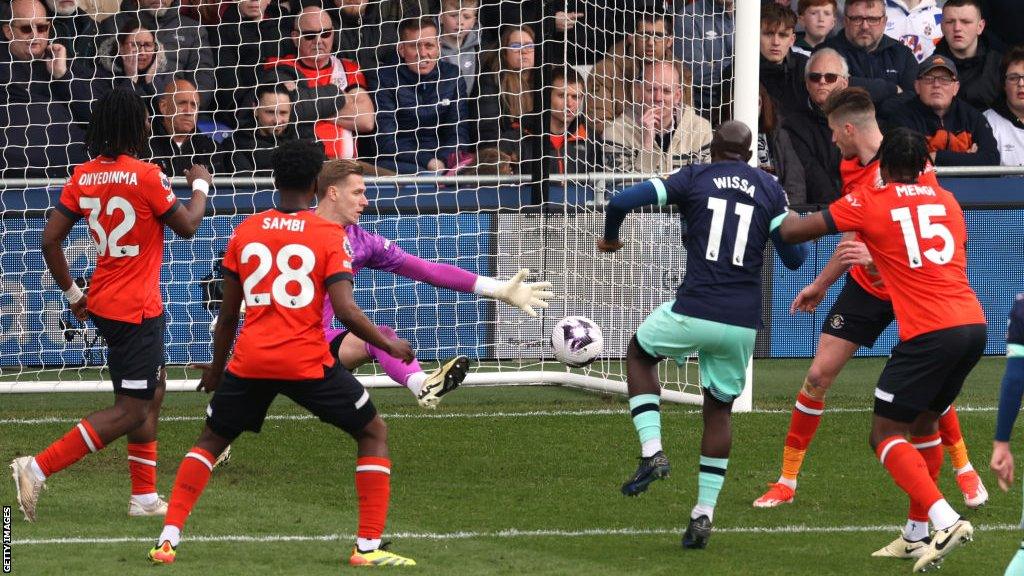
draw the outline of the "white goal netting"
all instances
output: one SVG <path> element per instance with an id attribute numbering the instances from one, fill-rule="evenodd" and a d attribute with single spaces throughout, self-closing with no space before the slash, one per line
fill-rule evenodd
<path id="1" fill-rule="evenodd" d="M 217 178 L 209 215 L 192 241 L 168 237 L 161 280 L 168 323 L 166 347 L 169 365 L 210 360 L 210 323 L 215 315 L 219 257 L 234 226 L 249 214 L 272 206 L 269 158 L 274 144 L 292 138 L 316 138 L 331 157 L 356 158 L 367 164 L 372 205 L 360 224 L 423 258 L 457 265 L 478 274 L 507 278 L 523 266 L 555 285 L 556 300 L 537 320 L 506 306 L 369 269 L 357 277 L 357 300 L 370 317 L 412 341 L 422 362 L 464 353 L 480 363 L 468 383 L 554 382 L 622 391 L 624 347 L 642 319 L 661 302 L 672 298 L 685 269 L 678 216 L 649 210 L 629 217 L 622 233 L 628 247 L 614 256 L 598 254 L 594 247 L 603 227 L 602 203 L 609 194 L 627 184 L 704 158 L 712 127 L 732 114 L 733 13 L 727 2 L 694 2 L 672 8 L 643 0 L 540 2 L 477 0 L 252 0 L 194 3 L 169 0 L 17 1 L 2 15 L 10 31 L 7 101 L 2 104 L 0 296 L 0 391 L 102 389 L 105 346 L 91 325 L 76 322 L 46 269 L 39 248 L 45 218 L 71 168 L 88 159 L 82 141 L 92 102 L 113 86 L 131 86 L 152 111 L 151 158 L 180 186 L 182 171 L 194 162 L 207 165 Z M 587 315 L 604 329 L 605 354 L 588 368 L 570 371 L 552 359 L 548 339 L 553 324 L 566 315 Z M 65 246 L 73 277 L 89 281 L 96 250 L 86 225 L 77 224 Z M 697 364 L 664 365 L 661 373 L 667 389 L 699 402 Z M 387 384 L 379 372 L 368 383 Z"/>

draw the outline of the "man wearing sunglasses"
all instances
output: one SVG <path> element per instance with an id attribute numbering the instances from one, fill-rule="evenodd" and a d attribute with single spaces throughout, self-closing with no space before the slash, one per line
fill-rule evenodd
<path id="1" fill-rule="evenodd" d="M 989 123 L 981 113 L 957 97 L 960 86 L 957 69 L 950 58 L 939 55 L 932 55 L 922 63 L 915 84 L 916 95 L 911 94 L 889 102 L 881 109 L 880 116 L 891 126 L 908 127 L 925 135 L 933 164 L 937 166 L 990 166 L 999 164 L 998 148 Z"/>
<path id="2" fill-rule="evenodd" d="M 918 62 L 911 50 L 897 40 L 885 35 L 887 21 L 885 1 L 880 0 L 848 0 L 845 5 L 842 32 L 826 40 L 822 45 L 837 50 L 846 60 L 850 70 L 850 86 L 866 88 L 876 105 L 902 92 L 912 92 L 918 68 Z"/>
<path id="3" fill-rule="evenodd" d="M 812 54 L 805 69 L 804 82 L 808 95 L 802 103 L 800 112 L 789 115 L 783 122 L 791 136 L 794 149 L 802 162 L 806 179 L 809 204 L 827 204 L 839 198 L 841 194 L 842 184 L 839 167 L 843 157 L 832 139 L 832 133 L 824 110 L 825 102 L 832 93 L 847 88 L 849 84 L 849 70 L 845 60 L 838 52 L 829 48 L 822 48 Z"/>
<path id="4" fill-rule="evenodd" d="M 314 138 L 324 144 L 328 158 L 352 159 L 357 156 L 356 135 L 372 132 L 375 126 L 375 108 L 367 89 L 367 81 L 358 64 L 352 60 L 339 58 L 334 55 L 334 33 L 333 24 L 327 12 L 317 6 L 305 6 L 296 20 L 290 36 L 297 49 L 295 54 L 268 58 L 268 67 L 294 68 L 303 79 L 297 83 L 297 98 L 293 105 L 300 138 Z"/>
<path id="5" fill-rule="evenodd" d="M 0 27 L 5 41 L 0 49 L 0 83 L 6 88 L 6 105 L 0 107 L 0 124 L 3 128 L 2 140 L 4 144 L 0 169 L 6 177 L 61 177 L 69 175 L 71 166 L 87 161 L 83 146 L 84 132 L 74 124 L 87 118 L 75 118 L 71 108 L 72 94 L 66 47 L 50 41 L 51 27 L 44 5 L 37 0 L 15 0 L 10 4 L 0 3 Z"/>

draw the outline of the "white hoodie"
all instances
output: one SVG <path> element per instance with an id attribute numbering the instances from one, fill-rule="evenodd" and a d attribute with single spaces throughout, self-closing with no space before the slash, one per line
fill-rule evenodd
<path id="1" fill-rule="evenodd" d="M 943 37 L 940 25 L 942 18 L 942 10 L 936 4 L 936 0 L 922 0 L 914 9 L 908 9 L 905 0 L 885 0 L 887 20 L 885 34 L 909 46 L 919 63 L 933 53 L 936 43 Z"/>

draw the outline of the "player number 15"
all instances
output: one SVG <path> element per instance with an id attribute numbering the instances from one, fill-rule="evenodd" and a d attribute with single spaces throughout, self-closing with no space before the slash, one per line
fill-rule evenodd
<path id="1" fill-rule="evenodd" d="M 943 242 L 941 250 L 931 248 L 925 251 L 923 257 L 936 264 L 941 265 L 949 263 L 953 255 L 955 246 L 953 237 L 947 226 L 938 222 L 932 222 L 931 218 L 938 216 L 942 217 L 946 216 L 946 206 L 939 204 L 923 204 L 916 207 L 919 233 L 915 228 L 910 207 L 902 207 L 891 210 L 892 220 L 900 224 L 904 239 L 910 268 L 920 268 L 923 264 L 921 250 L 918 235 L 922 239 L 940 238 Z"/>

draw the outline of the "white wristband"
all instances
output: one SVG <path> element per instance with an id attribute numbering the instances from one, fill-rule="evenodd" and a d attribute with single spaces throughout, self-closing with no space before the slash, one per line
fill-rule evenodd
<path id="1" fill-rule="evenodd" d="M 474 285 L 473 292 L 478 295 L 492 297 L 504 283 L 497 279 L 485 276 L 478 276 Z"/>
<path id="2" fill-rule="evenodd" d="M 192 190 L 201 192 L 208 195 L 210 185 L 207 181 L 200 179 L 196 179 L 192 184 Z"/>
<path id="3" fill-rule="evenodd" d="M 64 295 L 67 299 L 70 304 L 74 304 L 83 298 L 85 294 L 78 285 L 73 282 L 70 288 L 63 291 Z"/>

